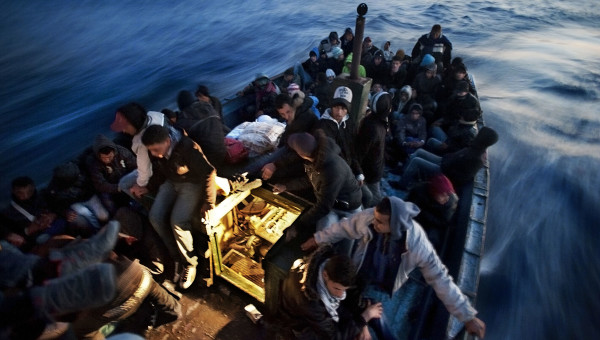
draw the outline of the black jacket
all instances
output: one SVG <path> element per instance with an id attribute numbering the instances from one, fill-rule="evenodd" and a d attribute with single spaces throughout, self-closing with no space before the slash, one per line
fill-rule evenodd
<path id="1" fill-rule="evenodd" d="M 149 182 L 149 188 L 157 189 L 159 185 L 168 180 L 172 182 L 189 182 L 198 184 L 202 186 L 204 192 L 203 196 L 207 203 L 215 204 L 216 196 L 216 192 L 215 181 L 216 171 L 203 154 L 201 148 L 193 140 L 186 136 L 180 136 L 179 140 L 171 135 L 171 142 L 176 144 L 169 158 L 159 158 L 150 156 L 152 162 L 153 174 Z"/>
<path id="2" fill-rule="evenodd" d="M 363 173 L 360 162 L 357 156 L 355 143 L 357 132 L 357 130 L 351 118 L 347 119 L 340 124 L 333 120 L 330 115 L 330 110 L 326 110 L 323 114 L 314 127 L 315 132 L 318 129 L 322 130 L 326 136 L 334 140 L 341 150 L 340 155 L 348 164 L 352 170 L 353 174 L 356 176 Z"/>
<path id="3" fill-rule="evenodd" d="M 324 247 L 317 250 L 307 263 L 298 260 L 282 284 L 278 314 L 281 322 L 294 331 L 299 339 L 324 339 L 331 340 L 354 339 L 366 324 L 365 320 L 360 316 L 360 312 L 356 306 L 350 306 L 344 299 L 338 308 L 339 322 L 335 322 L 328 313 L 318 294 L 317 287 L 318 277 L 320 273 L 319 267 L 327 259 L 334 255 L 330 247 Z M 306 275 L 306 281 L 302 280 Z"/>
<path id="4" fill-rule="evenodd" d="M 175 125 L 180 128 L 186 131 L 187 135 L 202 148 L 202 152 L 213 166 L 220 167 L 224 161 L 226 153 L 226 148 L 224 142 L 225 135 L 222 122 L 217 112 L 209 103 L 199 101 L 193 104 L 182 112 L 182 117 L 178 119 Z"/>
<path id="5" fill-rule="evenodd" d="M 304 161 L 304 168 L 306 173 L 306 177 L 298 178 L 287 183 L 287 189 L 292 191 L 299 190 L 312 186 L 316 199 L 316 203 L 307 211 L 301 215 L 297 222 L 303 228 L 312 228 L 314 232 L 316 222 L 329 213 L 336 203 L 336 201 L 348 202 L 348 210 L 353 210 L 357 208 L 361 205 L 362 195 L 361 190 L 350 168 L 347 164 L 339 155 L 339 148 L 335 142 L 329 138 L 321 131 L 317 131 L 317 148 L 314 162 Z"/>
<path id="6" fill-rule="evenodd" d="M 113 194 L 119 192 L 118 187 L 119 180 L 124 176 L 137 168 L 136 157 L 131 151 L 121 146 L 117 145 L 104 135 L 98 135 L 95 140 L 93 146 L 93 153 L 88 156 L 86 162 L 88 173 L 96 192 Z M 99 150 L 105 147 L 109 147 L 113 149 L 115 154 L 113 161 L 109 164 L 104 164 L 99 158 Z"/>
<path id="7" fill-rule="evenodd" d="M 383 177 L 384 163 L 385 139 L 387 132 L 388 125 L 387 121 L 374 113 L 372 113 L 363 119 L 356 141 L 356 153 L 360 162 L 365 178 L 365 182 L 370 183 L 374 183 L 379 181 Z"/>

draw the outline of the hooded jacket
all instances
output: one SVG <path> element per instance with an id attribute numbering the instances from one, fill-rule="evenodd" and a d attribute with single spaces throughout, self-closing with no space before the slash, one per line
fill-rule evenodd
<path id="1" fill-rule="evenodd" d="M 106 193 L 113 194 L 119 192 L 118 185 L 120 179 L 127 174 L 136 169 L 136 158 L 131 151 L 121 146 L 117 145 L 104 135 L 97 135 L 92 146 L 93 154 L 89 155 L 86 162 L 89 175 L 95 190 L 101 193 Z M 114 150 L 114 158 L 110 164 L 105 164 L 100 160 L 99 151 L 107 146 Z"/>
<path id="2" fill-rule="evenodd" d="M 353 56 L 352 53 L 348 55 L 345 60 L 344 65 L 341 72 L 344 73 L 351 73 L 350 67 L 346 65 L 351 64 L 353 60 Z M 365 67 L 363 65 L 359 65 L 359 69 L 358 72 L 359 77 L 363 77 L 363 78 L 367 76 Z"/>
<path id="3" fill-rule="evenodd" d="M 357 157 L 355 142 L 357 130 L 352 121 L 347 114 L 340 123 L 331 116 L 331 110 L 329 107 L 323 114 L 319 120 L 315 125 L 314 130 L 322 129 L 326 136 L 334 140 L 341 150 L 340 156 L 345 160 L 351 168 L 355 176 L 357 176 L 363 173 L 360 163 Z"/>
<path id="4" fill-rule="evenodd" d="M 366 183 L 377 183 L 383 176 L 384 164 L 385 138 L 388 126 L 387 115 L 377 113 L 373 107 L 374 112 L 365 117 L 362 121 L 356 141 L 356 153 L 364 173 Z"/>
<path id="5" fill-rule="evenodd" d="M 316 203 L 299 217 L 298 222 L 302 227 L 310 227 L 314 229 L 315 223 L 321 218 L 328 214 L 333 208 L 336 200 L 348 202 L 349 206 L 349 210 L 357 209 L 361 204 L 362 195 L 361 190 L 350 168 L 347 164 L 339 155 L 340 151 L 339 147 L 332 139 L 327 137 L 321 130 L 316 132 L 317 148 L 314 154 L 315 162 L 304 161 L 304 166 L 306 177 L 295 179 L 286 184 L 288 190 L 300 190 L 312 186 L 316 199 Z"/>
<path id="6" fill-rule="evenodd" d="M 354 339 L 359 333 L 366 322 L 360 315 L 357 306 L 347 306 L 343 300 L 338 309 L 338 313 L 340 318 L 339 322 L 335 322 L 328 313 L 325 306 L 318 295 L 317 284 L 321 264 L 335 254 L 331 247 L 320 247 L 306 262 L 302 260 L 296 260 L 286 279 L 282 283 L 278 315 L 283 323 L 299 334 L 298 338 L 305 339 Z"/>
<path id="7" fill-rule="evenodd" d="M 477 312 L 471 305 L 466 297 L 456 285 L 448 274 L 447 268 L 440 260 L 422 227 L 412 219 L 421 211 L 416 205 L 402 200 L 396 197 L 389 197 L 391 204 L 390 226 L 391 230 L 390 240 L 399 240 L 406 234 L 405 250 L 401 255 L 401 260 L 393 287 L 392 294 L 396 293 L 408 279 L 410 274 L 414 269 L 419 268 L 425 280 L 435 291 L 439 299 L 443 302 L 450 314 L 454 315 L 460 322 L 465 322 L 474 318 Z M 355 242 L 351 256 L 357 268 L 361 268 L 370 242 L 374 240 L 374 231 L 370 228 L 374 220 L 374 208 L 369 208 L 353 215 L 349 219 L 345 219 L 333 224 L 327 228 L 314 234 L 315 240 L 319 245 L 327 243 L 332 244 L 344 239 L 351 239 Z"/>

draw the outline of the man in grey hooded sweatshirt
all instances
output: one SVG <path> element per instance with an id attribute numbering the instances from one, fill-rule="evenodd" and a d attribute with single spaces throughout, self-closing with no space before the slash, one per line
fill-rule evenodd
<path id="1" fill-rule="evenodd" d="M 317 232 L 301 246 L 304 251 L 323 244 L 332 244 L 345 239 L 355 240 L 355 244 L 350 255 L 360 274 L 368 280 L 368 285 L 377 287 L 393 296 L 408 279 L 411 271 L 418 267 L 427 283 L 432 286 L 438 297 L 444 304 L 449 312 L 465 325 L 467 331 L 483 338 L 485 334 L 485 323 L 476 317 L 477 312 L 471 305 L 468 299 L 459 289 L 448 274 L 447 269 L 439 258 L 422 227 L 412 219 L 421 211 L 415 204 L 391 196 L 385 198 L 374 208 L 366 209 Z M 386 314 L 384 303 L 384 315 Z"/>

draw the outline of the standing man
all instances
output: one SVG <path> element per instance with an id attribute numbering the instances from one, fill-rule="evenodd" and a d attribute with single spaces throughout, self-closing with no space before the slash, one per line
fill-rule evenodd
<path id="1" fill-rule="evenodd" d="M 195 279 L 198 257 L 194 249 L 191 231 L 191 219 L 193 213 L 199 206 L 206 220 L 207 212 L 215 206 L 216 194 L 215 178 L 216 172 L 212 165 L 208 162 L 200 147 L 188 137 L 176 130 L 157 125 L 152 125 L 146 129 L 142 137 L 142 141 L 152 156 L 152 164 L 154 173 L 150 181 L 150 186 L 160 185 L 154 202 L 149 213 L 150 222 L 164 241 L 171 255 L 176 262 L 182 261 L 184 265 L 179 285 L 183 290 L 189 288 Z"/>
<path id="2" fill-rule="evenodd" d="M 121 178 L 119 182 L 119 189 L 133 198 L 137 200 L 150 191 L 147 188 L 148 182 L 152 174 L 152 167 L 148 153 L 148 151 L 141 141 L 142 135 L 147 127 L 153 125 L 165 126 L 166 122 L 165 117 L 162 113 L 153 111 L 148 111 L 141 105 L 135 102 L 131 102 L 117 109 L 115 119 L 111 125 L 111 129 L 116 132 L 121 132 L 133 136 L 131 148 L 136 155 L 137 170 L 130 173 Z"/>
<path id="3" fill-rule="evenodd" d="M 364 210 L 350 217 L 333 224 L 326 229 L 316 232 L 314 236 L 300 246 L 304 251 L 323 244 L 332 244 L 345 239 L 355 240 L 351 255 L 360 275 L 368 282 L 364 295 L 378 301 L 382 301 L 384 306 L 383 319 L 392 311 L 385 310 L 386 302 L 401 298 L 397 292 L 408 279 L 411 271 L 418 267 L 427 283 L 432 286 L 439 298 L 444 304 L 449 312 L 465 325 L 467 331 L 483 338 L 485 334 L 485 323 L 476 317 L 476 311 L 448 274 L 447 269 L 439 258 L 421 226 L 412 219 L 421 211 L 416 205 L 391 196 L 385 198 L 374 208 Z M 379 325 L 383 333 L 388 333 L 389 326 L 382 322 Z"/>

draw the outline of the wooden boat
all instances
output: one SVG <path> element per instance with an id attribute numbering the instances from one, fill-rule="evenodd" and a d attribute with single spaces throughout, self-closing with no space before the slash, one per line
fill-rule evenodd
<path id="1" fill-rule="evenodd" d="M 260 260 L 263 268 L 258 267 L 258 262 L 238 252 L 223 252 L 223 236 L 229 228 L 233 228 L 231 221 L 239 204 L 249 197 L 259 197 L 272 206 L 278 206 L 294 212 L 294 220 L 310 203 L 292 195 L 275 196 L 269 189 L 264 186 L 236 194 L 234 198 L 228 198 L 216 208 L 221 212 L 216 216 L 220 221 L 214 220 L 208 228 L 212 273 L 223 278 L 255 298 L 264 313 L 273 313 L 276 309 L 279 285 L 294 261 L 304 255 L 299 248 L 299 244 L 285 243 L 284 240 L 270 239 L 268 252 Z M 487 163 L 476 175 L 474 182 L 461 188 L 457 192 L 460 198 L 454 225 L 447 229 L 439 255 L 457 284 L 474 305 L 476 301 L 479 278 L 479 269 L 484 246 L 489 184 L 489 168 Z M 418 271 L 414 271 L 409 280 L 401 289 L 404 298 L 395 321 L 395 329 L 401 330 L 407 339 L 434 339 L 463 338 L 467 337 L 460 322 L 450 316 L 431 288 L 425 282 Z M 242 109 L 253 102 L 253 97 L 235 97 L 224 101 L 223 114 L 225 123 L 232 128 L 241 123 Z"/>

